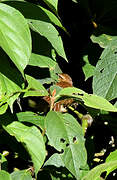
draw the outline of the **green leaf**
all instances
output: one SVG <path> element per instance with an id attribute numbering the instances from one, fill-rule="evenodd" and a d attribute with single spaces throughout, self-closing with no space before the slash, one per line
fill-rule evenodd
<path id="1" fill-rule="evenodd" d="M 20 11 L 26 19 L 32 19 L 39 20 L 55 24 L 56 25 L 63 29 L 65 32 L 66 30 L 61 23 L 59 19 L 60 18 L 58 18 L 50 11 L 38 5 L 33 4 L 28 2 L 14 1 L 5 1 L 4 3 L 9 5 L 10 6 L 11 6 Z"/>
<path id="2" fill-rule="evenodd" d="M 10 106 L 10 107 L 12 111 L 12 106 L 14 101 L 16 100 L 19 95 L 20 94 L 15 94 L 17 92 L 21 91 L 21 89 L 22 89 L 24 85 L 24 81 L 22 77 L 20 72 L 18 71 L 16 67 L 12 65 L 12 67 L 7 56 L 2 50 L 1 48 L 0 51 L 0 98 L 1 96 L 0 101 L 1 101 L 0 105 L 1 104 L 3 100 L 5 102 L 3 103 L 7 102 Z M 7 105 L 4 105 L 4 107 L 2 107 L 1 112 L 3 111 L 4 108 L 4 111 Z M 12 96 L 13 94 L 15 95 L 13 96 Z M 6 98 L 6 101 L 5 100 Z"/>
<path id="3" fill-rule="evenodd" d="M 61 152 L 60 154 L 60 158 L 62 162 L 69 171 L 78 179 L 79 179 L 80 175 L 80 169 L 81 169 L 86 165 L 87 157 L 84 143 L 85 143 L 83 135 L 83 132 L 81 127 L 78 123 L 74 117 L 69 114 L 60 114 L 62 113 L 50 111 L 47 115 L 45 121 L 45 123 L 46 133 L 49 140 L 50 145 L 57 149 L 57 150 Z"/>
<path id="4" fill-rule="evenodd" d="M 21 13 L 15 9 L 5 4 L 1 3 L 0 4 L 0 45 L 7 54 L 11 59 L 17 67 L 22 74 L 24 69 L 28 63 L 29 62 L 29 58 L 31 54 L 31 37 L 28 25 L 27 26 L 27 21 L 26 21 Z"/>
<path id="5" fill-rule="evenodd" d="M 82 97 L 85 93 L 86 95 L 85 91 L 82 90 L 74 87 L 70 87 L 62 89 L 59 93 L 60 96 L 71 96 L 83 98 Z"/>
<path id="6" fill-rule="evenodd" d="M 30 172 L 31 171 L 23 170 L 19 170 L 17 171 L 13 171 L 15 172 L 11 173 L 11 176 L 12 180 L 32 180 L 32 178 Z"/>
<path id="7" fill-rule="evenodd" d="M 21 12 L 24 16 L 25 18 L 29 19 L 33 19 L 43 21 L 50 23 L 52 23 L 58 26 L 65 31 L 65 32 L 69 34 L 65 28 L 62 24 L 59 17 L 55 16 L 52 12 L 38 5 L 34 5 L 34 4 L 28 2 L 10 1 L 11 2 L 7 1 L 4 1 L 4 3 L 15 8 Z"/>
<path id="8" fill-rule="evenodd" d="M 42 84 L 46 83 L 50 84 L 50 83 L 55 81 L 59 79 L 58 78 L 57 73 L 61 73 L 60 72 L 57 62 L 55 61 L 51 58 L 47 56 L 40 55 L 32 53 L 29 63 L 29 65 L 34 66 L 36 66 L 42 68 L 49 68 L 50 73 L 50 77 L 52 78 L 47 78 L 39 79 L 39 80 Z"/>
<path id="9" fill-rule="evenodd" d="M 97 180 L 103 172 L 107 171 L 111 171 L 110 172 L 117 168 L 117 159 L 116 161 L 112 161 L 107 163 L 103 163 L 103 164 L 97 166 L 91 170 L 89 172 L 82 180 L 90 180 L 88 179 L 93 180 Z"/>
<path id="10" fill-rule="evenodd" d="M 11 64 L 8 59 L 8 58 L 4 52 L 2 51 L 0 51 L 0 96 L 1 96 L 5 95 L 3 94 L 10 95 L 16 92 L 21 90 L 21 87 L 22 89 L 24 85 L 24 81 L 20 73 L 13 65 L 11 67 Z"/>
<path id="11" fill-rule="evenodd" d="M 91 94 L 93 95 L 89 94 L 85 94 L 83 98 L 84 104 L 89 107 L 91 107 L 96 109 L 100 109 L 106 111 L 108 111 L 117 112 L 117 108 L 116 108 L 110 103 L 105 99 L 100 96 L 95 95 Z"/>
<path id="12" fill-rule="evenodd" d="M 39 81 L 32 77 L 28 75 L 26 75 L 26 77 L 28 84 L 27 91 L 24 95 L 24 97 L 31 96 L 47 96 L 48 94 L 47 90 L 44 88 L 44 87 Z"/>
<path id="13" fill-rule="evenodd" d="M 5 105 L 4 103 L 1 107 L 0 105 L 0 115 L 4 114 L 6 111 L 8 107 L 8 106 L 7 102 Z"/>
<path id="14" fill-rule="evenodd" d="M 52 45 L 54 49 L 55 49 L 59 56 L 63 57 L 66 61 L 67 61 L 67 60 L 64 49 L 63 45 L 62 40 L 58 32 L 55 27 L 51 24 L 47 22 L 38 20 L 34 20 L 30 19 L 32 20 L 28 20 L 30 27 L 32 30 L 47 38 L 48 40 Z"/>
<path id="15" fill-rule="evenodd" d="M 28 111 L 26 112 L 21 112 L 16 114 L 18 119 L 18 121 L 23 122 L 28 122 L 37 126 L 39 126 L 43 131 L 44 127 L 45 117 L 37 114 L 33 112 Z"/>
<path id="16" fill-rule="evenodd" d="M 94 35 L 91 36 L 91 39 L 93 43 L 98 43 L 100 47 L 104 48 L 108 47 L 110 42 L 115 39 L 117 39 L 117 37 L 116 36 L 112 36 L 107 34 L 102 34 L 98 36 Z"/>
<path id="17" fill-rule="evenodd" d="M 92 108 L 99 109 L 107 111 L 117 112 L 117 108 L 115 107 L 105 99 L 103 97 L 92 94 L 89 94 L 80 89 L 73 87 L 69 87 L 71 88 L 66 88 L 62 89 L 59 93 L 59 96 L 63 96 L 62 97 L 66 96 L 74 98 L 74 99 L 79 101 L 80 103 L 84 103 L 84 105 L 85 105 Z"/>
<path id="18" fill-rule="evenodd" d="M 0 179 L 3 180 L 12 180 L 10 174 L 7 172 L 3 170 L 1 170 L 0 173 Z"/>
<path id="19" fill-rule="evenodd" d="M 15 121 L 14 122 L 6 126 L 3 126 L 3 127 L 11 136 L 15 136 L 16 140 L 24 144 L 30 155 L 31 155 L 32 161 L 34 163 L 35 173 L 37 174 L 39 170 L 43 164 L 46 156 L 45 146 L 44 142 L 43 137 L 40 132 L 39 129 L 33 126 L 31 127 L 26 126 L 19 122 Z"/>
<path id="20" fill-rule="evenodd" d="M 107 158 L 106 159 L 107 164 L 108 163 L 113 161 L 117 161 L 117 150 L 116 150 L 112 152 L 111 152 Z M 108 169 L 107 171 L 107 175 L 114 170 L 115 170 L 115 166 L 113 169 Z M 116 168 L 117 170 L 117 166 L 116 164 Z"/>
<path id="21" fill-rule="evenodd" d="M 58 0 L 43 0 L 57 15 Z"/>
<path id="22" fill-rule="evenodd" d="M 60 154 L 56 153 L 55 153 L 45 162 L 44 166 L 49 166 L 47 165 L 59 167 L 64 167 L 65 166 L 61 158 Z"/>
<path id="23" fill-rule="evenodd" d="M 107 158 L 106 157 L 106 162 L 108 162 L 112 161 L 117 160 L 117 150 L 116 150 L 112 152 L 111 152 Z"/>
<path id="24" fill-rule="evenodd" d="M 45 56 L 32 53 L 30 58 L 29 65 L 36 66 L 43 68 L 49 68 L 50 70 L 55 69 L 57 63 L 52 59 L 49 57 Z"/>
<path id="25" fill-rule="evenodd" d="M 52 85 L 50 88 L 50 93 L 53 94 L 51 93 L 55 90 L 56 91 L 56 95 L 59 93 L 62 88 L 61 87 L 56 85 Z"/>
<path id="26" fill-rule="evenodd" d="M 44 11 L 50 20 L 51 22 L 52 23 L 56 25 L 62 29 L 69 35 L 69 34 L 66 29 L 62 24 L 60 20 L 60 18 L 58 18 L 52 13 L 48 10 L 40 6 L 37 7 L 39 7 Z"/>
<path id="27" fill-rule="evenodd" d="M 116 51 L 117 53 L 117 40 L 113 40 L 110 44 L 103 52 L 100 58 L 102 59 L 100 60 L 99 60 L 96 66 L 96 67 L 93 79 L 93 90 L 94 94 L 101 96 L 107 99 L 107 100 L 111 100 L 117 97 L 117 56 Z"/>
<path id="28" fill-rule="evenodd" d="M 40 6 L 37 7 L 39 7 L 43 10 L 50 20 L 51 22 L 52 23 L 58 26 L 64 30 L 66 31 L 66 30 L 61 23 L 62 22 L 58 19 L 60 18 L 58 18 L 52 13 L 48 10 Z"/>
<path id="29" fill-rule="evenodd" d="M 89 63 L 88 56 L 87 55 L 83 57 L 83 59 L 85 62 L 85 64 L 82 69 L 83 69 L 83 70 L 85 77 L 85 81 L 89 78 L 93 76 L 94 74 L 95 67 Z"/>

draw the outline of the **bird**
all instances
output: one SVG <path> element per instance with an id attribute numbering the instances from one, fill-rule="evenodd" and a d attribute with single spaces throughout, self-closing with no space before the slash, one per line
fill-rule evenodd
<path id="1" fill-rule="evenodd" d="M 51 95 L 50 93 L 50 90 L 49 93 L 50 95 L 42 98 L 47 102 L 48 102 L 49 105 L 51 110 L 62 112 L 66 112 L 68 110 L 65 108 L 73 103 L 73 99 L 72 98 L 68 99 L 64 99 L 57 102 L 53 102 L 55 101 L 54 95 L 55 97 L 56 91 L 57 90 L 53 90 L 52 94 Z M 58 81 L 55 85 L 60 87 L 62 88 L 73 87 L 73 83 L 72 79 L 69 75 L 64 73 L 60 73 L 59 75 L 58 73 Z"/>
<path id="2" fill-rule="evenodd" d="M 69 75 L 64 73 L 61 73 L 57 75 L 59 76 L 58 81 L 56 84 L 58 86 L 64 88 L 68 87 L 72 87 L 73 85 L 72 79 Z"/>

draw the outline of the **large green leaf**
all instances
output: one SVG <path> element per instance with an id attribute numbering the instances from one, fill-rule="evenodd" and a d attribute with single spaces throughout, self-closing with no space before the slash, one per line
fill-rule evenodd
<path id="1" fill-rule="evenodd" d="M 46 133 L 49 140 L 50 145 L 57 149 L 57 150 L 61 152 L 60 154 L 60 158 L 62 162 L 69 171 L 78 179 L 79 179 L 80 175 L 80 169 L 84 168 L 86 164 L 87 157 L 84 143 L 85 143 L 83 135 L 83 132 L 81 127 L 78 123 L 74 117 L 69 114 L 62 114 L 58 112 L 56 112 L 50 111 L 47 115 L 45 122 Z"/>
<path id="2" fill-rule="evenodd" d="M 1 170 L 0 173 L 0 179 L 3 180 L 12 180 L 10 174 L 7 172 L 3 170 Z"/>
<path id="3" fill-rule="evenodd" d="M 22 124 L 22 123 L 15 121 L 14 122 L 6 126 L 3 126 L 3 127 L 11 136 L 15 136 L 15 137 L 19 142 L 23 143 L 31 156 L 32 160 L 33 161 L 36 174 L 37 174 L 39 170 L 43 164 L 46 156 L 45 146 L 44 142 L 43 137 L 38 128 L 34 127 L 35 126 L 29 127 L 27 126 Z"/>
<path id="4" fill-rule="evenodd" d="M 112 161 L 107 163 L 103 163 L 103 164 L 97 166 L 91 170 L 89 172 L 82 180 L 90 180 L 88 179 L 93 180 L 98 180 L 101 174 L 106 171 L 110 171 L 110 172 L 116 169 L 117 167 L 117 159 L 116 161 Z"/>
<path id="5" fill-rule="evenodd" d="M 28 64 L 31 53 L 31 37 L 28 25 L 27 26 L 27 22 L 21 13 L 15 9 L 5 4 L 1 3 L 0 4 L 0 45 L 11 59 L 17 67 L 20 70 L 23 75 L 23 71 L 27 64 Z"/>
<path id="6" fill-rule="evenodd" d="M 30 171 L 24 170 L 20 170 L 16 171 L 15 170 L 12 174 L 11 172 L 11 176 L 12 180 L 32 180 L 31 174 Z"/>
<path id="7" fill-rule="evenodd" d="M 117 108 L 115 107 L 105 99 L 103 97 L 92 94 L 89 94 L 80 89 L 73 87 L 69 87 L 71 88 L 65 88 L 60 91 L 58 97 L 57 95 L 57 99 L 59 96 L 66 97 L 66 96 L 74 98 L 76 100 L 77 100 L 87 106 L 92 108 L 99 109 L 107 111 L 117 112 Z"/>
<path id="8" fill-rule="evenodd" d="M 32 30 L 47 38 L 50 43 L 51 43 L 53 47 L 60 56 L 67 60 L 64 49 L 63 45 L 62 40 L 58 32 L 55 27 L 51 24 L 47 22 L 38 20 L 34 20 L 30 19 L 32 20 L 28 20 L 30 27 Z"/>
<path id="9" fill-rule="evenodd" d="M 107 99 L 107 100 L 111 100 L 117 97 L 117 40 L 113 40 L 109 45 L 103 52 L 98 63 L 97 63 L 94 75 L 93 82 L 93 90 L 94 94 L 101 96 Z"/>
<path id="10" fill-rule="evenodd" d="M 53 13 L 46 9 L 38 5 L 33 4 L 28 2 L 14 1 L 5 1 L 4 3 L 15 8 L 21 12 L 23 14 L 26 19 L 30 19 L 44 21 L 50 23 L 52 23 L 62 28 L 63 29 L 65 29 L 62 25 L 59 19 L 59 18 L 56 17 Z"/>

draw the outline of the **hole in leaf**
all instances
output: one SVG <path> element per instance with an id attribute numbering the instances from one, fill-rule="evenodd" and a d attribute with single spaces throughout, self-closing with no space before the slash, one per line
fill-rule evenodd
<path id="1" fill-rule="evenodd" d="M 65 150 L 61 149 L 60 154 L 64 153 L 64 151 Z"/>
<path id="2" fill-rule="evenodd" d="M 60 141 L 61 143 L 65 143 L 65 139 L 61 138 Z"/>
<path id="3" fill-rule="evenodd" d="M 69 143 L 68 144 L 67 142 L 66 147 L 69 147 Z"/>
<path id="4" fill-rule="evenodd" d="M 83 96 L 85 94 L 81 93 L 72 93 L 72 95 L 78 95 Z"/>
<path id="5" fill-rule="evenodd" d="M 100 72 L 101 74 L 104 70 L 104 68 L 100 70 Z"/>
<path id="6" fill-rule="evenodd" d="M 117 54 L 117 51 L 115 51 L 114 54 Z"/>
<path id="7" fill-rule="evenodd" d="M 76 137 L 73 137 L 73 143 L 76 143 L 77 139 Z"/>

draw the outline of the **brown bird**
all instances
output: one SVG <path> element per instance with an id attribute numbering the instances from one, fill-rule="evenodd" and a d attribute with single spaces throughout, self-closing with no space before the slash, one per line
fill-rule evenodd
<path id="1" fill-rule="evenodd" d="M 61 100 L 58 102 L 53 102 L 55 101 L 55 97 L 54 99 L 56 92 L 56 91 L 55 89 L 52 93 L 52 96 L 50 93 L 50 96 L 45 96 L 43 99 L 50 105 L 50 109 L 56 111 L 62 112 L 66 112 L 66 107 L 72 104 L 73 103 L 73 99 L 67 99 Z M 71 77 L 67 74 L 61 73 L 57 75 L 59 76 L 58 81 L 56 84 L 58 86 L 62 88 L 71 87 L 73 86 L 73 83 Z"/>
<path id="2" fill-rule="evenodd" d="M 74 86 L 73 85 L 73 83 L 71 78 L 68 74 L 60 73 L 62 74 L 58 74 L 59 78 L 57 83 L 55 84 L 63 88 L 70 87 Z"/>

